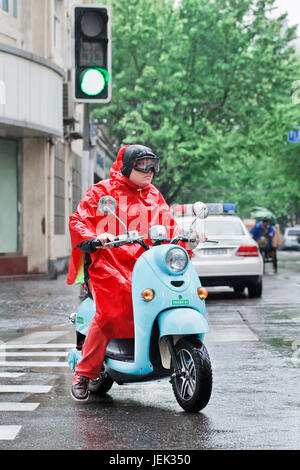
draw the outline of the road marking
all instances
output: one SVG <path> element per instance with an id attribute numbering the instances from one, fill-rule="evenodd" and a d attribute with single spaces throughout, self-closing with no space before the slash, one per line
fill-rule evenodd
<path id="1" fill-rule="evenodd" d="M 8 358 L 43 357 L 66 357 L 68 352 L 62 350 L 66 348 L 73 347 L 73 344 L 61 343 L 52 344 L 42 343 L 34 343 L 33 340 L 38 338 L 28 334 L 27 336 L 19 339 L 12 342 L 0 344 L 0 366 L 9 369 L 13 367 L 46 367 L 49 369 L 55 367 L 68 367 L 68 362 L 52 361 L 20 361 L 8 360 Z M 51 392 L 52 386 L 20 384 L 0 385 L 0 394 L 24 393 L 27 394 L 45 394 Z M 0 412 L 34 412 L 40 404 L 36 402 L 8 402 L 0 402 Z M 0 441 L 9 440 L 14 440 L 22 427 L 22 425 L 0 425 Z M 24 372 L 18 373 L 4 371 L 0 373 L 0 377 L 10 379 L 17 378 L 25 374 Z M 39 334 L 38 339 L 43 341 L 53 339 L 53 332 L 46 339 L 44 333 L 42 339 Z M 52 349 L 52 351 L 43 351 L 43 349 Z M 59 335 L 55 332 L 55 338 Z M 54 352 L 54 348 L 60 350 Z M 34 351 L 29 351 L 29 349 L 34 349 Z M 21 351 L 25 349 L 28 351 Z"/>
<path id="2" fill-rule="evenodd" d="M 0 357 L 26 357 L 30 356 L 35 357 L 35 356 L 40 357 L 40 356 L 57 357 L 66 357 L 68 354 L 68 352 L 52 352 L 54 351 L 47 352 L 43 351 L 37 352 L 8 352 L 4 351 L 6 352 L 0 352 Z"/>
<path id="3" fill-rule="evenodd" d="M 47 343 L 28 344 L 20 343 L 2 343 L 0 346 L 0 367 L 25 367 L 56 368 L 62 368 L 69 367 L 68 362 L 64 361 L 33 361 L 35 360 L 23 361 L 9 360 L 8 358 L 43 357 L 67 357 L 68 353 L 67 351 L 21 351 L 24 349 L 52 349 L 56 348 L 65 349 L 74 347 L 74 344 L 66 343 L 47 344 Z M 16 349 L 16 351 L 11 351 L 12 349 Z"/>
<path id="4" fill-rule="evenodd" d="M 0 393 L 48 393 L 52 388 L 52 386 L 31 385 L 0 385 Z"/>
<path id="5" fill-rule="evenodd" d="M 74 348 L 76 344 L 72 343 L 55 343 L 57 344 L 51 343 L 42 343 L 29 344 L 5 343 L 1 343 L 0 346 L 0 350 L 7 349 L 59 349 Z"/>
<path id="6" fill-rule="evenodd" d="M 25 372 L 18 373 L 16 372 L 0 372 L 0 378 L 17 378 L 23 375 L 25 375 Z"/>
<path id="7" fill-rule="evenodd" d="M 47 342 L 52 340 L 58 337 L 66 334 L 66 331 L 39 331 L 41 332 L 36 332 L 22 336 L 16 339 L 7 342 L 6 344 L 14 343 L 19 345 L 18 346 L 20 347 L 20 343 L 26 344 L 31 343 L 36 343 L 41 341 Z"/>
<path id="8" fill-rule="evenodd" d="M 23 411 L 33 411 L 41 404 L 39 403 L 35 403 L 31 402 L 25 403 L 27 402 L 0 402 L 0 411 L 4 412 L 9 411 L 9 412 L 14 411 L 18 411 L 16 412 Z"/>
<path id="9" fill-rule="evenodd" d="M 0 440 L 14 440 L 19 432 L 22 426 L 10 425 L 0 425 Z"/>
<path id="10" fill-rule="evenodd" d="M 3 367 L 46 367 L 50 368 L 63 367 L 68 367 L 68 362 L 63 362 L 49 361 L 45 362 L 41 361 L 0 361 L 0 366 Z"/>

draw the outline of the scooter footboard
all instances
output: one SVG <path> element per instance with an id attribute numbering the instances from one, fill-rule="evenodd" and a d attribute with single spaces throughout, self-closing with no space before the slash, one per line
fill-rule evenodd
<path id="1" fill-rule="evenodd" d="M 167 335 L 182 335 L 201 334 L 208 333 L 210 330 L 208 323 L 206 319 L 201 313 L 196 310 L 192 308 L 180 307 L 182 308 L 174 308 L 168 309 L 159 314 L 158 319 L 159 328 L 160 334 L 160 338 Z"/>

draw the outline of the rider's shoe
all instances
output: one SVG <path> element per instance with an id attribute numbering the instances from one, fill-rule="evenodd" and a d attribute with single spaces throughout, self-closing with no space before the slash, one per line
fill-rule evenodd
<path id="1" fill-rule="evenodd" d="M 88 401 L 89 393 L 88 387 L 89 379 L 86 377 L 78 375 L 75 375 L 71 390 L 71 396 L 72 396 L 74 400 L 82 402 Z"/>

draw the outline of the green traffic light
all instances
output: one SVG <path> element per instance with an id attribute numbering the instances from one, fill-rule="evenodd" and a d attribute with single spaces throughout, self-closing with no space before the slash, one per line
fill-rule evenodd
<path id="1" fill-rule="evenodd" d="M 82 76 L 81 83 L 81 89 L 84 94 L 91 96 L 97 95 L 102 92 L 106 85 L 109 79 L 109 75 L 107 70 L 99 68 L 92 68 L 85 70 Z"/>

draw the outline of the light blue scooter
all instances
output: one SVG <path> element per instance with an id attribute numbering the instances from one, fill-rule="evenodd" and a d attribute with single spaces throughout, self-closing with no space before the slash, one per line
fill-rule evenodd
<path id="1" fill-rule="evenodd" d="M 112 249 L 126 243 L 140 243 L 146 250 L 136 262 L 132 276 L 132 294 L 134 318 L 135 338 L 127 339 L 113 339 L 108 344 L 102 372 L 97 380 L 90 380 L 89 390 L 100 395 L 105 394 L 111 387 L 114 381 L 119 384 L 161 379 L 163 377 L 170 377 L 173 390 L 178 403 L 186 411 L 196 412 L 204 408 L 209 401 L 212 389 L 212 370 L 209 355 L 203 343 L 205 333 L 209 332 L 209 326 L 206 318 L 205 299 L 208 291 L 201 286 L 197 273 L 189 259 L 187 251 L 176 243 L 180 240 L 193 243 L 196 241 L 185 234 L 165 244 L 167 236 L 165 226 L 153 226 L 149 234 L 154 246 L 148 247 L 137 232 L 128 232 L 103 246 Z M 81 302 L 77 311 L 70 320 L 75 323 L 77 336 L 77 348 L 72 349 L 68 356 L 69 366 L 74 372 L 77 363 L 81 358 L 81 347 L 86 336 L 90 322 L 95 313 L 95 304 L 90 295 Z M 116 201 L 108 195 L 99 200 L 99 208 L 104 214 L 115 213 Z M 205 218 L 208 212 L 206 206 L 199 202 L 194 205 L 195 218 Z"/>

